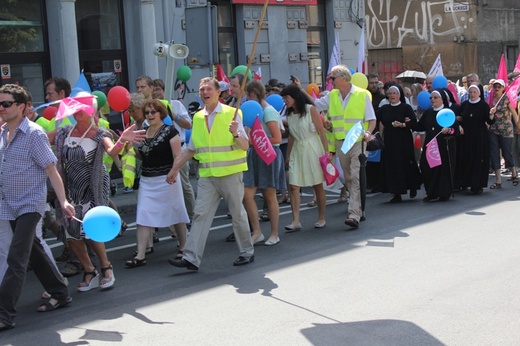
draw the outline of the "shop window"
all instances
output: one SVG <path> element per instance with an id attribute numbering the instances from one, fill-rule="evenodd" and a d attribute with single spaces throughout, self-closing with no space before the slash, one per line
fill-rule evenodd
<path id="1" fill-rule="evenodd" d="M 507 46 L 506 49 L 507 67 L 507 71 L 511 73 L 514 69 L 516 64 L 517 59 L 519 56 L 519 47 L 520 46 L 517 45 L 513 46 Z"/>
<path id="2" fill-rule="evenodd" d="M 42 0 L 18 0 L 10 1 L 8 5 L 0 7 L 0 60 L 2 77 L 0 81 L 0 85 L 9 84 L 16 84 L 26 87 L 31 93 L 35 106 L 44 102 L 44 93 L 43 86 L 45 78 L 50 75 L 50 70 L 45 19 L 45 7 Z"/>
<path id="3" fill-rule="evenodd" d="M 100 90 L 106 93 L 112 86 L 121 85 L 128 87 L 128 76 L 125 46 L 123 35 L 124 31 L 122 13 L 122 0 L 98 0 L 96 1 L 76 1 L 76 15 L 78 44 L 81 68 L 84 72 L 93 90 Z"/>
<path id="4" fill-rule="evenodd" d="M 43 20 L 42 2 L 39 0 L 19 0 L 9 2 L 9 6 L 3 6 L 0 10 L 0 53 L 44 52 L 44 43 Z"/>
<path id="5" fill-rule="evenodd" d="M 212 1 L 212 4 L 217 6 L 217 20 L 218 42 L 218 60 L 227 76 L 229 76 L 234 68 L 237 64 L 236 59 L 237 55 L 236 40 L 235 16 L 234 9 L 229 0 L 225 1 L 220 0 L 218 1 Z"/>

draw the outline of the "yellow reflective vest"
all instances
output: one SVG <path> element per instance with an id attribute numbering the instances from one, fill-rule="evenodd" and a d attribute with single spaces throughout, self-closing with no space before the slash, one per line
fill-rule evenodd
<path id="1" fill-rule="evenodd" d="M 365 114 L 366 100 L 367 90 L 352 86 L 353 89 L 346 107 L 343 109 L 341 98 L 338 89 L 334 89 L 330 92 L 329 105 L 329 117 L 331 121 L 333 129 L 332 133 L 334 140 L 344 140 L 349 130 L 358 122 L 364 120 Z M 333 141 L 329 141 L 329 152 L 335 152 L 335 143 L 330 143 Z M 363 126 L 366 131 L 368 128 L 368 122 L 363 122 Z M 362 140 L 362 137 L 359 137 L 358 142 Z"/>
<path id="2" fill-rule="evenodd" d="M 229 125 L 233 119 L 235 112 L 235 108 L 226 105 L 222 105 L 222 112 L 217 114 L 210 132 L 208 132 L 205 113 L 201 110 L 194 115 L 191 139 L 195 149 L 195 153 L 194 157 L 199 161 L 199 177 L 221 177 L 245 171 L 247 170 L 247 152 L 239 148 L 236 144 L 232 134 L 229 131 Z M 238 115 L 242 116 L 240 110 Z"/>

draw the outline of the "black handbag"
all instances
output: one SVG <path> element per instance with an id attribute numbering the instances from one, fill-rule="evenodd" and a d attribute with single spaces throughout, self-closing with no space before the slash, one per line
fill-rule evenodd
<path id="1" fill-rule="evenodd" d="M 369 151 L 373 151 L 383 149 L 385 145 L 384 146 L 384 142 L 379 132 L 376 132 L 373 136 L 372 134 L 372 139 L 367 143 L 366 150 Z"/>

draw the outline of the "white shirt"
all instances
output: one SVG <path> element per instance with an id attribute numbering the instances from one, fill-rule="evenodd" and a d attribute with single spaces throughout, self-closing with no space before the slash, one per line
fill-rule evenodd
<path id="1" fill-rule="evenodd" d="M 205 106 L 202 110 L 201 110 L 207 118 L 207 125 L 210 131 L 211 131 L 212 126 L 217 115 L 217 114 L 222 112 L 222 104 L 219 102 L 211 114 L 208 113 Z M 247 141 L 249 138 L 245 130 L 242 121 L 242 117 L 238 116 L 237 115 L 236 120 L 238 123 L 238 131 L 241 137 L 245 138 Z M 192 140 L 190 140 L 188 144 L 188 149 L 192 151 L 196 151 Z"/>
<path id="2" fill-rule="evenodd" d="M 375 112 L 374 111 L 370 98 L 368 94 L 366 94 L 365 110 L 364 115 L 365 113 L 364 121 L 376 120 Z M 331 92 L 323 97 L 316 99 L 314 103 L 315 107 L 320 111 L 328 110 L 330 105 L 330 100 Z M 341 99 L 343 109 L 345 109 L 352 94 L 356 87 L 357 86 L 352 85 L 350 91 L 343 100 L 342 96 L 340 91 L 337 96 Z"/>

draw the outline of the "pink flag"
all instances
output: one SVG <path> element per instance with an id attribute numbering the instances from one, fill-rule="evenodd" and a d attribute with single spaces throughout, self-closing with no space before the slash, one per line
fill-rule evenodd
<path id="1" fill-rule="evenodd" d="M 457 90 L 455 85 L 451 83 L 449 83 L 447 89 L 450 90 L 454 97 L 456 103 L 459 104 L 460 104 L 460 100 L 459 99 Z"/>
<path id="2" fill-rule="evenodd" d="M 83 97 L 79 97 L 75 98 L 68 97 L 61 100 L 60 105 L 56 114 L 56 120 L 60 120 L 64 118 L 72 115 L 79 111 L 84 110 L 87 114 L 91 115 L 95 112 L 95 108 L 92 105 L 92 99 L 96 96 L 87 96 Z"/>
<path id="3" fill-rule="evenodd" d="M 502 54 L 498 70 L 496 77 L 496 79 L 503 79 L 507 87 L 508 84 L 508 78 L 507 67 L 504 54 Z"/>
<path id="4" fill-rule="evenodd" d="M 442 165 L 442 160 L 440 154 L 440 152 L 438 146 L 437 138 L 435 136 L 426 146 L 426 155 L 427 161 L 431 169 L 432 168 Z"/>
<path id="5" fill-rule="evenodd" d="M 504 81 L 506 88 L 508 84 L 508 78 L 507 67 L 504 54 L 502 54 L 498 69 L 497 76 L 496 74 L 496 79 L 501 79 Z M 488 100 L 487 100 L 490 107 L 493 107 L 494 91 L 492 87 L 488 95 Z"/>
<path id="6" fill-rule="evenodd" d="M 257 153 L 264 162 L 269 165 L 274 161 L 276 157 L 276 153 L 265 132 L 263 129 L 258 116 L 257 116 L 255 120 L 252 128 L 250 134 L 251 139 L 254 148 Z"/>
<path id="7" fill-rule="evenodd" d="M 520 72 L 520 53 L 519 53 L 515 66 L 513 72 Z"/>
<path id="8" fill-rule="evenodd" d="M 520 88 L 520 77 L 517 77 L 508 87 L 506 90 L 506 94 L 513 108 L 515 109 L 517 108 L 518 96 L 518 92 Z"/>

